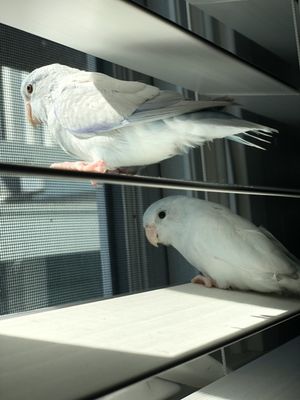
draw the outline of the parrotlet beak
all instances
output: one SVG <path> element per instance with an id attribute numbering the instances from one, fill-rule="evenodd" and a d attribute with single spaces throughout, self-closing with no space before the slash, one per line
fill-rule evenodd
<path id="1" fill-rule="evenodd" d="M 25 103 L 26 115 L 28 120 L 31 124 L 32 126 L 36 126 L 41 123 L 40 122 L 38 119 L 33 116 L 32 111 L 31 104 L 28 102 Z"/>
<path id="2" fill-rule="evenodd" d="M 145 226 L 145 233 L 148 240 L 153 246 L 158 247 L 158 236 L 157 232 L 156 227 L 154 224 L 150 224 Z"/>

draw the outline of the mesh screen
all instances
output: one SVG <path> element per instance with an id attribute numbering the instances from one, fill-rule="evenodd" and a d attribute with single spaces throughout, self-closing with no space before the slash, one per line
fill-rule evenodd
<path id="1" fill-rule="evenodd" d="M 162 250 L 156 268 L 150 270 L 141 221 L 143 212 L 142 201 L 142 189 L 101 186 L 94 188 L 89 182 L 61 181 L 40 178 L 5 175 L 0 177 L 0 222 L 1 230 L 0 253 L 0 314 L 4 314 L 80 301 L 161 286 L 167 283 L 165 260 Z M 0 115 L 1 143 L 0 148 L 1 162 L 15 163 L 25 165 L 49 166 L 53 162 L 72 160 L 52 139 L 47 127 L 33 128 L 26 122 L 23 101 L 20 94 L 20 84 L 28 73 L 35 68 L 55 62 L 83 69 L 97 69 L 123 77 L 130 72 L 122 68 L 65 47 L 0 24 L 1 55 L 0 76 Z M 139 79 L 148 79 L 137 74 Z"/>
<path id="2" fill-rule="evenodd" d="M 1 240 L 0 245 L 1 259 L 0 268 L 1 290 L 0 313 L 5 313 L 25 310 L 81 300 L 103 295 L 103 280 L 101 274 L 101 257 L 108 257 L 108 254 L 100 253 L 98 207 L 96 192 L 91 190 L 89 183 L 83 184 L 54 181 L 44 179 L 9 177 L 1 177 L 2 182 L 1 221 Z"/>

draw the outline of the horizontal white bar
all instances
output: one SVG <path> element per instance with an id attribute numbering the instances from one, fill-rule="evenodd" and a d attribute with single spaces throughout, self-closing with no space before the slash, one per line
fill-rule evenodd
<path id="1" fill-rule="evenodd" d="M 262 400 L 266 400 L 270 399 L 275 400 L 292 400 L 299 399 L 300 387 L 300 364 L 299 360 L 300 348 L 300 338 L 298 337 L 232 373 L 225 377 L 186 397 L 185 400 L 238 400 L 236 399 L 250 400 L 257 399 Z"/>
<path id="2" fill-rule="evenodd" d="M 217 95 L 248 94 L 284 94 L 297 93 L 292 88 L 280 82 L 255 68 L 175 25 L 129 2 L 118 0 L 55 0 L 49 1 L 29 0 L 21 2 L 17 0 L 0 0 L 0 22 L 64 45 L 127 67 L 149 75 L 203 94 Z"/>
<path id="3" fill-rule="evenodd" d="M 232 341 L 248 334 L 253 329 L 260 329 L 271 323 L 300 309 L 299 301 L 287 298 L 215 289 L 208 289 L 192 284 L 184 285 L 79 305 L 0 320 L 0 376 L 1 400 L 28 398 L 32 400 L 63 400 L 75 398 L 84 398 L 89 394 L 102 393 L 162 368 L 167 368 L 188 357 L 217 348 L 226 341 Z"/>

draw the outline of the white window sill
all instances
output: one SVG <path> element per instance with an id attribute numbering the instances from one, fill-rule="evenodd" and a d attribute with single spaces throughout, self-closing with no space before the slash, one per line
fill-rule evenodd
<path id="1" fill-rule="evenodd" d="M 299 300 L 248 293 L 203 288 L 196 285 L 187 284 L 170 288 L 156 290 L 138 294 L 19 316 L 0 320 L 0 384 L 1 400 L 13 399 L 50 400 L 82 398 L 88 394 L 105 392 L 117 385 L 168 367 L 184 358 L 213 350 L 223 345 L 225 340 L 232 341 L 246 335 L 254 329 L 258 330 L 284 316 L 288 316 L 300 309 Z"/>

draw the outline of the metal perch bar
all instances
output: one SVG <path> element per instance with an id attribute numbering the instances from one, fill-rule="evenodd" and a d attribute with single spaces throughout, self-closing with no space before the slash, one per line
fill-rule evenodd
<path id="1" fill-rule="evenodd" d="M 0 172 L 3 174 L 10 174 L 20 176 L 35 176 L 47 178 L 53 178 L 73 180 L 92 180 L 102 184 L 110 184 L 132 186 L 155 188 L 199 191 L 228 193 L 252 195 L 271 196 L 279 197 L 300 198 L 300 189 L 280 188 L 273 187 L 253 186 L 212 183 L 200 181 L 190 181 L 173 179 L 156 177 L 152 177 L 136 175 L 134 176 L 122 174 L 98 173 L 63 170 L 51 169 L 50 168 L 24 165 L 0 163 Z"/>

